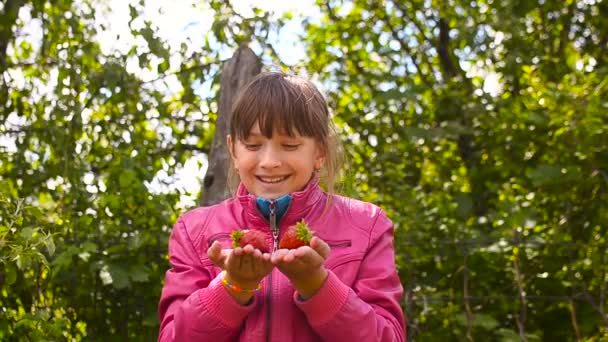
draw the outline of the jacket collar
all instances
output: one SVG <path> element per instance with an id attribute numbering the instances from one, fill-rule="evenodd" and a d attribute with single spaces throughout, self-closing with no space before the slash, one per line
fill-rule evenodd
<path id="1" fill-rule="evenodd" d="M 280 226 L 292 225 L 303 218 L 309 220 L 315 209 L 323 210 L 325 194 L 319 185 L 319 180 L 317 176 L 313 176 L 303 190 L 291 193 L 292 198 L 291 203 L 280 222 Z M 256 202 L 256 197 L 248 192 L 241 182 L 237 190 L 236 198 L 243 208 L 247 221 L 257 225 L 267 225 L 267 221 L 257 207 Z"/>

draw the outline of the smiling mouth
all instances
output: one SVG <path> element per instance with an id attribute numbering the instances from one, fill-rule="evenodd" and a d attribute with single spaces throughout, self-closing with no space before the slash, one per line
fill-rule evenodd
<path id="1" fill-rule="evenodd" d="M 265 177 L 257 176 L 257 179 L 264 183 L 272 184 L 279 183 L 287 179 L 290 176 L 271 177 Z"/>

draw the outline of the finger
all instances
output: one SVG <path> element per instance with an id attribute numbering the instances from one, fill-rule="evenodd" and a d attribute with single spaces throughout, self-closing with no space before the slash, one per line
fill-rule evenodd
<path id="1" fill-rule="evenodd" d="M 315 236 L 311 239 L 310 244 L 311 248 L 317 252 L 323 259 L 327 259 L 331 251 L 330 247 L 326 242 L 319 238 Z"/>
<path id="2" fill-rule="evenodd" d="M 276 250 L 278 251 L 274 251 L 271 255 L 271 257 L 270 259 L 273 264 L 279 263 L 282 258 L 282 250 Z"/>
<path id="3" fill-rule="evenodd" d="M 251 255 L 254 262 L 261 262 L 270 260 L 270 254 L 266 253 L 264 253 L 258 249 L 254 249 Z"/>
<path id="4" fill-rule="evenodd" d="M 254 253 L 255 249 L 252 245 L 248 244 L 243 249 L 244 254 L 246 255 L 250 255 Z"/>
<path id="5" fill-rule="evenodd" d="M 308 266 L 318 265 L 322 264 L 324 261 L 323 257 L 315 250 L 308 246 L 302 246 L 297 249 L 292 251 L 291 255 L 292 254 L 294 258 L 294 261 L 290 261 L 290 263 L 298 262 L 303 265 L 310 265 Z M 291 258 L 287 258 L 288 260 Z"/>
<path id="6" fill-rule="evenodd" d="M 255 247 L 254 249 L 253 246 L 245 246 L 248 247 L 244 252 L 246 253 L 243 255 L 244 261 L 244 271 L 247 272 L 251 272 L 256 273 L 255 269 L 258 262 L 254 255 L 255 251 Z"/>
<path id="7" fill-rule="evenodd" d="M 288 263 L 289 263 L 293 262 L 296 258 L 295 254 L 295 250 L 289 250 L 285 255 L 283 258 L 283 262 Z"/>
<path id="8" fill-rule="evenodd" d="M 210 260 L 217 266 L 223 268 L 224 266 L 224 261 L 222 257 L 222 251 L 221 246 L 219 242 L 215 241 L 212 245 L 208 250 L 207 253 Z"/>
<path id="9" fill-rule="evenodd" d="M 221 248 L 221 247 L 218 241 L 214 241 L 213 243 L 208 250 L 207 253 L 209 257 L 210 258 L 215 257 L 219 257 L 219 251 Z"/>
<path id="10" fill-rule="evenodd" d="M 270 254 L 266 253 L 264 254 L 258 251 L 252 258 L 254 265 L 253 269 L 256 274 L 261 275 L 266 275 L 273 267 L 273 265 L 270 260 Z"/>
<path id="11" fill-rule="evenodd" d="M 240 266 L 242 271 L 246 272 L 250 272 L 252 267 L 251 264 L 252 264 L 251 260 L 251 256 L 248 254 L 242 254 L 240 260 Z"/>
<path id="12" fill-rule="evenodd" d="M 256 249 L 253 252 L 252 257 L 253 255 L 254 260 L 261 260 L 262 258 L 262 252 L 260 250 Z"/>
<path id="13" fill-rule="evenodd" d="M 263 253 L 257 249 L 252 256 L 253 264 L 254 268 L 253 269 L 255 273 L 261 275 L 265 275 L 271 271 L 274 266 L 271 261 L 271 255 L 268 253 Z"/>
<path id="14" fill-rule="evenodd" d="M 292 251 L 292 252 L 296 258 L 306 258 L 312 254 L 312 252 L 317 252 L 308 246 L 303 246 L 293 250 Z"/>
<path id="15" fill-rule="evenodd" d="M 285 255 L 285 254 L 289 251 L 285 249 L 281 249 L 276 251 L 271 255 L 271 262 L 276 265 L 282 263 Z"/>
<path id="16" fill-rule="evenodd" d="M 242 248 L 238 247 L 236 249 L 228 251 L 229 252 L 226 258 L 225 264 L 227 269 L 235 270 L 239 268 L 241 262 Z"/>
<path id="17" fill-rule="evenodd" d="M 259 260 L 257 259 L 256 259 L 253 255 L 248 257 L 251 259 L 250 271 L 251 269 L 252 274 L 256 275 L 257 276 L 261 270 L 261 264 Z"/>

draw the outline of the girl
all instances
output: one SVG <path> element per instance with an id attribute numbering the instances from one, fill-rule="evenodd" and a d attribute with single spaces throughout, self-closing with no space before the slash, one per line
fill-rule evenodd
<path id="1" fill-rule="evenodd" d="M 217 205 L 195 209 L 182 215 L 174 226 L 169 244 L 170 269 L 167 273 L 159 307 L 161 324 L 159 341 L 405 341 L 404 315 L 399 305 L 403 292 L 396 270 L 393 240 L 393 225 L 382 210 L 375 205 L 332 194 L 340 156 L 336 137 L 325 100 L 311 82 L 279 72 L 261 73 L 241 92 L 234 105 L 227 139 L 233 170 L 240 181 L 235 196 Z M 315 232 L 310 245 L 288 250 L 277 247 L 286 229 L 303 218 Z M 232 248 L 230 233 L 239 228 L 260 231 L 271 253 L 264 253 L 250 245 Z M 318 184 L 323 178 L 328 192 L 324 192 Z"/>

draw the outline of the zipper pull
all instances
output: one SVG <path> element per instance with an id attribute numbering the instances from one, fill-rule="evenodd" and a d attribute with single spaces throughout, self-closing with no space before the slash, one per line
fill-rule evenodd
<path id="1" fill-rule="evenodd" d="M 276 213 L 275 206 L 276 204 L 274 200 L 270 200 L 269 206 L 270 210 L 270 215 L 269 219 L 273 237 L 273 251 L 276 251 L 278 248 L 278 244 L 279 230 L 277 226 L 276 219 Z"/>

